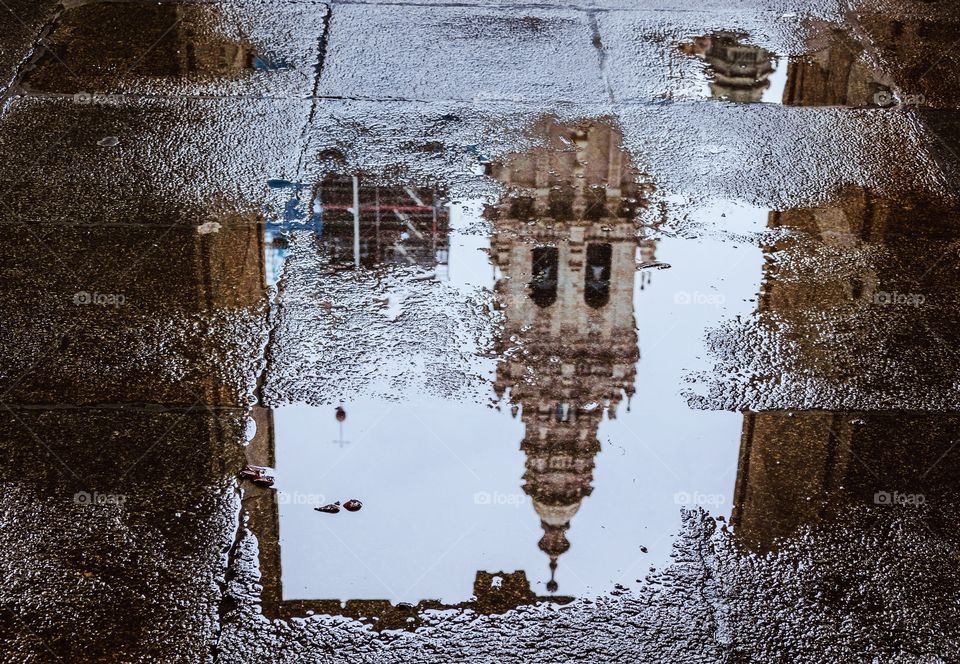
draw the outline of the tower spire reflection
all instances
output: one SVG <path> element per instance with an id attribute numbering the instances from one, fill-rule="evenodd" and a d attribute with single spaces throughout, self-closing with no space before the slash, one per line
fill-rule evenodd
<path id="1" fill-rule="evenodd" d="M 562 126 L 549 118 L 535 128 L 547 141 L 547 146 L 508 157 L 502 164 L 490 166 L 491 175 L 508 187 L 509 194 L 487 212 L 495 219 L 491 256 L 501 275 L 496 285 L 499 305 L 506 311 L 505 329 L 500 344 L 501 358 L 495 385 L 499 397 L 507 395 L 524 422 L 525 434 L 520 447 L 527 454 L 523 490 L 530 496 L 543 532 L 538 546 L 548 557 L 551 574 L 547 589 L 556 592 L 558 560 L 571 546 L 566 534 L 585 497 L 591 494 L 595 455 L 601 450 L 597 432 L 605 411 L 613 419 L 621 399 L 634 393 L 636 363 L 639 359 L 633 305 L 637 261 L 653 261 L 654 244 L 640 240 L 635 216 L 644 203 L 630 157 L 621 149 L 622 135 L 607 121 L 594 121 Z"/>

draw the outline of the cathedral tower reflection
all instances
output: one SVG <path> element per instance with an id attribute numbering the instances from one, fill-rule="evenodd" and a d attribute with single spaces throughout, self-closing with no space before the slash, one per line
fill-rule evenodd
<path id="1" fill-rule="evenodd" d="M 775 68 L 775 54 L 763 48 L 746 43 L 746 35 L 732 32 L 718 32 L 699 37 L 689 43 L 685 43 L 680 46 L 682 52 L 702 59 L 705 63 L 711 79 L 710 86 L 710 97 L 744 103 L 761 101 L 765 92 L 770 86 L 770 78 Z"/>
<path id="2" fill-rule="evenodd" d="M 605 410 L 613 418 L 624 395 L 633 396 L 638 352 L 633 306 L 634 286 L 638 249 L 643 260 L 653 260 L 653 244 L 638 240 L 635 216 L 642 203 L 635 170 L 621 146 L 621 134 L 604 121 L 564 126 L 547 119 L 536 130 L 549 141 L 547 147 L 512 156 L 490 169 L 493 176 L 509 188 L 510 194 L 487 212 L 494 218 L 491 258 L 501 274 L 495 289 L 506 316 L 495 388 L 500 398 L 508 393 L 515 413 L 519 410 L 526 430 L 521 446 L 527 456 L 523 489 L 531 498 L 544 532 L 538 547 L 548 555 L 552 575 L 547 589 L 557 591 L 555 574 L 559 557 L 571 547 L 566 535 L 583 499 L 591 494 L 594 459 L 600 448 L 597 432 Z"/>

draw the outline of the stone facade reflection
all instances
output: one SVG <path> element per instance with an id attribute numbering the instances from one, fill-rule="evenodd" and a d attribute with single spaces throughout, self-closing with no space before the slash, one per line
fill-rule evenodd
<path id="1" fill-rule="evenodd" d="M 912 507 L 923 510 L 929 528 L 954 528 L 956 488 L 960 483 L 960 465 L 954 449 L 959 421 L 955 415 L 905 408 L 894 400 L 909 400 L 918 385 L 944 399 L 955 389 L 951 372 L 941 370 L 956 363 L 960 271 L 951 258 L 960 242 L 954 221 L 957 211 L 918 194 L 897 199 L 883 198 L 867 188 L 852 187 L 836 195 L 829 206 L 772 212 L 769 227 L 788 232 L 772 245 L 757 312 L 758 320 L 791 336 L 793 357 L 780 360 L 785 369 L 778 381 L 789 382 L 788 374 L 812 377 L 821 385 L 816 396 L 839 390 L 831 399 L 842 402 L 856 397 L 876 404 L 870 410 L 801 408 L 793 401 L 781 410 L 749 413 L 745 416 L 732 521 L 739 540 L 755 548 L 775 549 L 780 541 L 826 521 L 879 510 Z M 839 251 L 849 258 L 843 266 L 830 271 L 811 269 Z"/>

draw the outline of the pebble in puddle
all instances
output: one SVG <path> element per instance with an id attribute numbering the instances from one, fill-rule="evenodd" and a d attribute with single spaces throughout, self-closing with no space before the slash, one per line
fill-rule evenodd
<path id="1" fill-rule="evenodd" d="M 358 512 L 362 507 L 361 501 L 355 499 L 351 499 L 342 504 L 342 508 L 350 512 Z M 338 500 L 338 502 L 320 507 L 314 508 L 317 511 L 334 514 L 340 512 L 341 504 Z"/>
<path id="2" fill-rule="evenodd" d="M 315 510 L 320 512 L 334 514 L 339 513 L 340 509 L 340 503 L 336 501 L 336 503 L 325 505 L 321 507 L 314 508 Z"/>
<path id="3" fill-rule="evenodd" d="M 119 145 L 120 141 L 118 137 L 114 136 L 108 136 L 98 141 L 98 145 L 102 147 L 114 147 Z"/>

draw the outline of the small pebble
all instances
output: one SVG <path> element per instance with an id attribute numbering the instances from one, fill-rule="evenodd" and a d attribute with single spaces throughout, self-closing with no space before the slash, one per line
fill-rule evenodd
<path id="1" fill-rule="evenodd" d="M 120 142 L 118 137 L 114 136 L 107 136 L 98 141 L 98 145 L 102 147 L 113 147 L 118 146 Z"/>
<path id="2" fill-rule="evenodd" d="M 351 512 L 355 512 L 359 511 L 362 507 L 361 501 L 355 499 L 351 499 L 343 504 L 343 508 Z"/>

